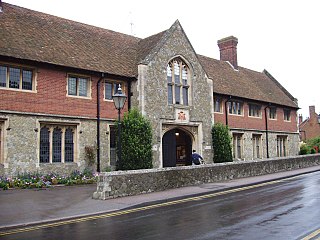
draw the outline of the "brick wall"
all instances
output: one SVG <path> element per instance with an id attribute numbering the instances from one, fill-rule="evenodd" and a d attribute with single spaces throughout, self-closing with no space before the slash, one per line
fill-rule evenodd
<path id="1" fill-rule="evenodd" d="M 36 75 L 36 92 L 18 91 L 7 89 L 0 89 L 0 111 L 4 110 L 20 112 L 36 113 L 73 116 L 96 118 L 97 114 L 97 82 L 99 78 L 98 76 L 90 76 L 92 81 L 91 84 L 91 97 L 90 99 L 78 97 L 73 97 L 67 96 L 67 74 L 71 72 L 55 69 L 57 68 L 38 67 Z M 100 85 L 101 118 L 117 119 L 117 112 L 112 101 L 104 101 L 104 85 L 102 81 Z M 127 110 L 127 103 L 123 112 Z"/>
<path id="2" fill-rule="evenodd" d="M 228 126 L 231 128 L 252 129 L 259 130 L 266 130 L 265 116 L 265 112 L 264 110 L 267 105 L 262 105 L 261 110 L 262 118 L 252 117 L 249 116 L 249 103 L 245 101 L 243 104 L 243 115 L 232 115 L 228 114 Z M 298 132 L 297 125 L 297 113 L 295 110 L 291 110 L 291 121 L 284 121 L 284 115 L 282 107 L 277 107 L 277 115 L 276 119 L 268 119 L 268 130 L 272 131 L 293 132 Z M 225 99 L 223 99 L 222 105 L 223 109 L 222 113 L 214 113 L 214 118 L 215 122 L 219 122 L 225 124 L 226 122 L 225 109 Z M 267 113 L 268 115 L 268 108 Z"/>
<path id="3" fill-rule="evenodd" d="M 299 125 L 301 140 L 311 139 L 320 136 L 320 124 L 318 121 L 318 116 L 316 112 L 315 111 L 315 106 L 310 106 L 309 109 L 309 119 L 306 120 Z"/>

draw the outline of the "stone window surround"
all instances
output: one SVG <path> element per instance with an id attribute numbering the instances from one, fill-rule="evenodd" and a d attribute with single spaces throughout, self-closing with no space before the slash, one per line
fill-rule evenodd
<path id="1" fill-rule="evenodd" d="M 22 79 L 20 75 L 20 80 L 19 89 L 15 88 L 11 88 L 8 86 L 9 76 L 7 76 L 7 86 L 5 87 L 0 87 L 0 91 L 1 90 L 18 91 L 21 92 L 36 93 L 37 91 L 37 70 L 35 67 L 31 67 L 26 65 L 20 64 L 14 64 L 0 61 L 0 66 L 15 68 L 17 68 L 21 70 L 25 70 L 32 71 L 32 90 L 22 89 Z"/>
<path id="2" fill-rule="evenodd" d="M 10 129 L 9 124 L 9 119 L 7 118 L 1 118 L 0 116 L 0 164 L 3 164 L 4 166 L 4 168 L 8 168 L 8 163 L 5 162 L 7 150 L 5 146 L 6 146 L 6 137 L 7 131 L 11 130 Z"/>
<path id="3" fill-rule="evenodd" d="M 232 132 L 232 143 L 233 159 L 242 160 L 243 160 L 243 151 L 244 143 L 243 145 L 244 137 L 244 132 Z M 238 155 L 238 149 L 235 149 L 235 145 L 240 147 L 240 158 Z M 236 136 L 236 141 L 235 139 Z"/>
<path id="4" fill-rule="evenodd" d="M 248 117 L 253 118 L 258 118 L 262 119 L 262 116 L 261 105 L 254 103 L 248 103 Z M 250 115 L 251 114 L 253 115 Z"/>
<path id="5" fill-rule="evenodd" d="M 238 116 L 244 116 L 244 103 L 242 101 L 238 100 L 231 100 L 233 101 L 229 101 L 227 104 L 227 108 L 228 108 L 227 110 L 229 115 Z M 230 106 L 234 104 L 234 103 L 237 104 L 239 104 L 240 108 L 240 114 L 234 113 L 230 113 Z"/>
<path id="6" fill-rule="evenodd" d="M 270 120 L 277 120 L 277 108 L 275 107 L 269 107 L 268 118 Z M 275 113 L 274 114 L 274 118 L 271 118 L 271 109 L 274 109 Z"/>
<path id="7" fill-rule="evenodd" d="M 104 85 L 103 100 L 109 102 L 113 102 L 113 99 L 106 99 L 106 83 L 117 84 L 121 84 L 122 93 L 123 93 L 128 96 L 126 92 L 126 86 L 125 82 L 124 82 L 120 80 L 111 80 L 108 79 L 104 81 Z M 112 91 L 114 94 L 114 90 L 112 85 Z"/>
<path id="8" fill-rule="evenodd" d="M 287 148 L 289 139 L 288 141 L 288 135 L 277 135 L 276 138 L 277 155 L 277 157 L 283 157 L 288 155 L 288 150 Z M 280 142 L 280 146 L 279 144 Z"/>
<path id="9" fill-rule="evenodd" d="M 213 102 L 214 106 L 214 113 L 222 114 L 225 112 L 223 112 L 224 110 L 223 105 L 225 104 L 222 104 L 223 102 L 221 97 L 214 97 L 213 101 L 215 102 Z M 219 106 L 220 104 L 219 108 L 220 108 L 219 110 L 221 111 L 216 111 L 216 100 L 219 100 Z"/>
<path id="10" fill-rule="evenodd" d="M 284 108 L 283 111 L 284 121 L 287 122 L 291 122 L 291 110 L 289 109 Z"/>
<path id="11" fill-rule="evenodd" d="M 167 91 L 169 86 L 172 86 L 172 103 L 169 103 L 169 92 L 167 92 L 167 98 L 168 98 L 167 103 L 170 105 L 172 105 L 191 106 L 191 97 L 190 99 L 191 93 L 191 71 L 189 66 L 183 58 L 179 56 L 178 56 L 171 58 L 167 65 L 166 75 L 167 81 L 166 79 L 167 87 Z M 175 70 L 174 65 L 175 62 L 177 62 L 179 66 L 179 70 L 180 82 L 176 83 L 174 78 L 175 74 L 174 75 Z M 176 103 L 176 95 L 175 97 L 176 92 L 175 87 L 180 87 L 180 103 Z M 185 84 L 183 83 L 183 79 L 184 80 L 182 71 L 183 67 L 185 67 L 186 73 L 186 77 L 187 83 Z M 187 91 L 187 104 L 184 103 L 184 97 L 183 92 L 186 87 Z M 171 73 L 172 81 L 168 83 L 168 76 L 169 78 L 168 72 L 168 68 L 170 67 L 171 69 Z M 169 65 L 171 64 L 172 66 Z"/>
<path id="12" fill-rule="evenodd" d="M 66 96 L 69 97 L 73 98 L 86 99 L 91 100 L 92 98 L 92 81 L 91 76 L 87 75 L 85 75 L 71 72 L 66 74 Z M 77 95 L 69 95 L 68 90 L 69 92 L 69 77 L 76 77 L 78 82 L 78 78 L 83 78 L 87 79 L 87 96 L 79 96 L 78 89 L 77 87 Z"/>
<path id="13" fill-rule="evenodd" d="M 79 134 L 83 133 L 80 129 L 80 122 L 54 121 L 47 121 L 39 120 L 37 121 L 38 131 L 38 141 L 37 156 L 38 158 L 37 163 L 37 167 L 40 167 L 40 163 L 41 165 L 52 164 L 72 164 L 77 163 L 79 166 L 79 159 L 78 155 L 79 151 L 79 146 L 78 142 Z M 44 162 L 40 162 L 40 131 L 42 127 L 44 127 L 45 126 L 50 129 L 49 130 L 50 145 L 49 156 L 49 161 L 48 163 Z M 73 162 L 65 162 L 64 150 L 64 137 L 65 131 L 68 127 L 72 128 L 74 131 L 73 130 L 74 138 L 73 137 L 74 145 L 74 151 L 73 149 L 74 158 Z M 62 132 L 62 137 L 61 141 L 62 145 L 61 150 L 61 162 L 53 162 L 52 159 L 52 150 L 53 152 L 52 145 L 53 129 L 55 128 L 57 127 L 61 128 Z"/>
<path id="14" fill-rule="evenodd" d="M 262 145 L 262 134 L 260 133 L 252 133 L 252 137 L 253 149 L 253 159 L 261 159 L 263 158 Z M 254 141 L 257 141 L 258 139 L 259 149 L 259 156 L 261 157 L 257 158 L 256 156 L 257 156 L 256 148 L 257 144 L 256 145 Z"/>

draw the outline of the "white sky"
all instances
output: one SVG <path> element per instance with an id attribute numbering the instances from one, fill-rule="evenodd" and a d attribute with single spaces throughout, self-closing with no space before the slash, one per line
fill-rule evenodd
<path id="1" fill-rule="evenodd" d="M 243 67 L 258 71 L 268 70 L 298 101 L 300 108 L 299 112 L 305 118 L 309 116 L 308 106 L 315 105 L 318 114 L 320 110 L 320 82 L 318 78 L 319 59 L 320 55 L 319 30 L 320 17 L 318 4 L 318 0 L 292 0 L 288 1 L 274 0 L 200 0 L 196 1 L 160 0 L 156 1 L 148 0 L 118 0 L 114 1 L 96 0 L 85 1 L 81 0 L 2 0 L 5 2 L 54 15 L 127 34 L 132 34 L 138 37 L 144 38 L 167 29 L 178 19 L 185 31 L 196 52 L 219 60 L 219 50 L 216 42 L 222 38 L 232 35 L 238 38 L 238 64 Z"/>

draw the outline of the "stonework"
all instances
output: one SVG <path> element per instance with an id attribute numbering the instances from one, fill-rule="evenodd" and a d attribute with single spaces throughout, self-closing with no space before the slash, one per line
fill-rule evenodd
<path id="1" fill-rule="evenodd" d="M 211 95 L 212 97 L 212 82 L 208 80 L 202 67 L 199 62 L 193 49 L 179 24 L 175 24 L 172 28 L 170 34 L 165 40 L 159 51 L 155 53 L 145 64 L 139 66 L 139 73 L 138 80 L 133 86 L 133 97 L 132 104 L 140 109 L 145 116 L 151 121 L 153 131 L 154 167 L 162 167 L 162 139 L 168 126 L 172 129 L 176 128 L 188 131 L 193 139 L 192 147 L 198 150 L 208 162 L 212 159 L 211 142 L 211 128 L 213 120 Z M 166 72 L 169 61 L 177 57 L 181 58 L 188 66 L 190 70 L 190 85 L 189 104 L 188 106 L 172 104 L 168 104 L 168 98 Z M 181 119 L 176 115 L 183 112 L 185 118 Z M 188 130 L 192 127 L 193 131 Z"/>
<path id="2" fill-rule="evenodd" d="M 62 175 L 67 175 L 75 170 L 82 171 L 88 166 L 85 154 L 85 147 L 90 146 L 96 148 L 96 121 L 76 118 L 69 118 L 35 115 L 13 114 L 4 114 L 0 113 L 0 118 L 4 119 L 5 127 L 2 129 L 5 135 L 3 143 L 5 149 L 2 164 L 0 164 L 0 176 L 11 176 L 26 173 L 54 173 Z M 59 162 L 47 163 L 40 163 L 39 158 L 40 130 L 41 123 L 50 123 L 58 125 L 68 125 L 72 124 L 76 126 L 74 149 L 74 162 L 69 162 L 63 163 Z M 109 135 L 109 124 L 113 122 L 101 121 L 101 140 L 101 170 L 110 165 L 110 158 Z M 94 172 L 96 168 L 96 164 L 90 167 Z"/>
<path id="3" fill-rule="evenodd" d="M 303 168 L 320 165 L 320 154 L 313 154 L 313 155 L 282 158 L 278 158 L 250 161 L 215 164 L 209 164 L 197 166 L 186 166 L 182 167 L 142 170 L 122 171 L 107 173 L 101 173 L 98 180 L 97 191 L 93 193 L 93 198 L 103 200 L 111 198 L 121 197 L 131 195 L 135 195 L 181 187 L 229 180 L 247 177 L 257 176 L 284 171 L 288 171 Z"/>

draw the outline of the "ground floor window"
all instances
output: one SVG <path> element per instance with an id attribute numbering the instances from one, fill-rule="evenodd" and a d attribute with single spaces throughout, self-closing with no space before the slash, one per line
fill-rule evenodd
<path id="1" fill-rule="evenodd" d="M 233 133 L 233 155 L 234 159 L 240 159 L 244 158 L 242 156 L 242 147 L 243 143 L 242 138 L 243 140 L 243 134 L 239 133 Z"/>
<path id="2" fill-rule="evenodd" d="M 40 131 L 40 163 L 44 163 L 67 162 L 75 162 L 75 156 L 74 152 L 75 146 L 75 142 L 76 126 L 68 126 L 46 125 L 42 125 Z"/>
<path id="3" fill-rule="evenodd" d="M 288 154 L 286 154 L 287 148 L 286 150 L 287 146 L 286 147 L 287 143 L 287 136 L 277 136 L 277 156 L 280 157 L 284 157 Z"/>
<path id="4" fill-rule="evenodd" d="M 261 135 L 257 134 L 253 134 L 252 136 L 253 150 L 253 159 L 257 159 L 261 158 Z"/>
<path id="5" fill-rule="evenodd" d="M 110 132 L 109 130 L 110 134 L 110 166 L 116 166 L 116 162 L 117 158 L 116 153 L 116 130 L 115 126 L 112 126 L 111 124 L 110 128 Z"/>

